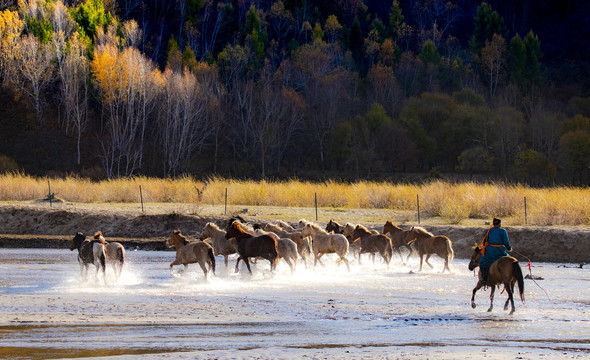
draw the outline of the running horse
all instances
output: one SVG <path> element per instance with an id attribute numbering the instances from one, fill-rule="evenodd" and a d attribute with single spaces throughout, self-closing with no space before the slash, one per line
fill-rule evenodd
<path id="1" fill-rule="evenodd" d="M 210 269 L 215 275 L 215 258 L 212 246 L 205 242 L 201 241 L 196 241 L 190 242 L 182 234 L 180 230 L 174 230 L 166 242 L 168 247 L 175 247 L 176 251 L 176 258 L 170 265 L 170 272 L 172 275 L 173 266 L 178 265 L 184 265 L 184 269 L 180 271 L 183 272 L 187 269 L 189 264 L 195 263 L 199 264 L 204 274 L 205 280 L 207 280 L 208 272 Z M 206 265 L 210 266 L 208 270 Z"/>
<path id="2" fill-rule="evenodd" d="M 121 243 L 117 242 L 106 242 L 101 231 L 97 231 L 94 235 L 94 239 L 100 241 L 105 244 L 106 264 L 112 267 L 116 277 L 119 278 L 122 272 L 125 262 L 125 248 Z"/>
<path id="3" fill-rule="evenodd" d="M 420 257 L 420 271 L 422 270 L 423 260 L 423 256 L 426 255 L 425 262 L 432 268 L 433 266 L 427 261 L 433 253 L 437 255 L 445 260 L 443 271 L 447 270 L 451 273 L 449 266 L 454 257 L 454 253 L 451 240 L 445 236 L 436 236 L 421 227 L 413 227 L 406 233 L 406 241 L 408 245 L 415 243 L 417 251 Z"/>
<path id="4" fill-rule="evenodd" d="M 381 234 L 374 234 L 362 225 L 358 224 L 353 232 L 352 238 L 360 242 L 360 248 L 358 256 L 360 265 L 361 259 L 361 254 L 366 253 L 371 253 L 374 264 L 375 258 L 375 253 L 379 252 L 388 267 L 393 253 L 391 239 L 385 235 Z"/>
<path id="5" fill-rule="evenodd" d="M 234 221 L 229 224 L 225 237 L 227 239 L 236 238 L 238 257 L 236 264 L 235 272 L 239 272 L 239 267 L 238 267 L 240 260 L 244 261 L 250 274 L 252 274 L 249 259 L 251 257 L 260 257 L 269 260 L 271 272 L 275 269 L 277 265 L 279 257 L 277 240 L 272 235 L 266 235 L 254 236 L 243 228 L 242 224 L 238 221 Z"/>
<path id="6" fill-rule="evenodd" d="M 329 233 L 324 230 L 317 225 L 309 222 L 308 222 L 303 226 L 302 235 L 312 237 L 312 248 L 314 255 L 314 267 L 318 261 L 322 264 L 320 258 L 327 253 L 335 253 L 339 256 L 338 263 L 343 262 L 346 264 L 348 271 L 350 271 L 349 263 L 347 258 L 349 247 L 348 241 L 344 235 Z"/>
<path id="7" fill-rule="evenodd" d="M 515 283 L 518 283 L 520 299 L 524 302 L 524 281 L 522 271 L 518 260 L 513 257 L 508 256 L 504 256 L 499 259 L 490 265 L 487 282 L 484 282 L 480 272 L 478 272 L 478 282 L 472 292 L 471 304 L 472 308 L 477 307 L 474 300 L 476 292 L 482 287 L 487 286 L 491 286 L 490 302 L 490 306 L 487 311 L 490 312 L 493 310 L 493 301 L 496 286 L 503 284 L 508 296 L 503 309 L 507 311 L 509 303 L 511 304 L 511 310 L 510 315 L 514 314 L 515 308 L 513 296 Z M 479 261 L 481 257 L 481 249 L 476 243 L 468 267 L 471 272 L 479 265 Z"/>
<path id="8" fill-rule="evenodd" d="M 106 278 L 106 255 L 104 239 L 88 240 L 83 232 L 77 232 L 71 242 L 70 250 L 78 249 L 78 257 L 77 257 L 80 267 L 80 272 L 82 276 L 88 274 L 88 268 L 92 263 L 96 268 L 95 276 L 97 275 L 99 270 L 102 270 L 103 276 L 103 282 Z"/>
<path id="9" fill-rule="evenodd" d="M 394 224 L 391 220 L 387 220 L 383 228 L 383 234 L 389 234 L 391 241 L 393 250 L 399 254 L 401 261 L 405 264 L 404 260 L 401 253 L 401 247 L 407 247 L 409 250 L 406 260 L 406 262 L 414 251 L 411 246 L 407 244 L 406 240 L 407 232 L 410 230 L 404 230 Z"/>

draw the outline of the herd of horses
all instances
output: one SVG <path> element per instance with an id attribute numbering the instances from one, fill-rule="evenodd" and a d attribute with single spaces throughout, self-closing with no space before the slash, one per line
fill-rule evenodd
<path id="1" fill-rule="evenodd" d="M 228 267 L 228 255 L 238 254 L 234 272 L 239 272 L 241 260 L 251 275 L 251 263 L 259 259 L 269 260 L 271 272 L 275 270 L 280 259 L 284 260 L 294 273 L 299 258 L 307 266 L 313 261 L 313 265 L 322 264 L 321 258 L 325 254 L 337 254 L 337 264 L 344 263 L 350 272 L 349 253 L 358 258 L 360 264 L 362 254 L 369 254 L 374 264 L 377 253 L 388 267 L 396 251 L 404 264 L 415 252 L 420 258 L 420 272 L 424 262 L 433 269 L 428 260 L 434 254 L 444 259 L 443 271 L 452 272 L 449 266 L 455 257 L 451 241 L 447 236 L 433 234 L 421 227 L 413 226 L 409 229 L 405 230 L 397 226 L 390 220 L 386 221 L 382 231 L 371 230 L 360 224 L 347 223 L 342 225 L 331 219 L 324 229 L 317 224 L 303 219 L 292 225 L 284 221 L 265 224 L 250 224 L 238 215 L 230 219 L 224 229 L 212 222 L 206 223 L 198 241 L 190 241 L 178 230 L 174 230 L 166 242 L 167 247 L 176 249 L 176 257 L 169 267 L 172 275 L 174 266 L 183 265 L 185 271 L 189 264 L 199 263 L 206 280 L 210 271 L 214 274 L 216 265 L 215 256 L 220 255 L 224 257 L 225 266 Z M 120 274 L 125 262 L 125 251 L 123 246 L 116 242 L 107 243 L 99 230 L 91 239 L 79 232 L 74 236 L 70 250 L 78 249 L 78 259 L 82 276 L 87 274 L 89 265 L 95 265 L 97 274 L 102 271 L 104 280 L 107 265 L 112 266 L 117 278 Z M 475 294 L 480 288 L 489 286 L 491 290 L 489 311 L 492 311 L 495 286 L 503 285 L 508 297 L 504 309 L 511 303 L 513 313 L 515 308 L 513 297 L 515 283 L 519 284 L 520 298 L 524 301 L 524 286 L 522 272 L 517 259 L 507 256 L 491 265 L 487 282 L 480 278 L 472 293 L 472 307 L 476 307 L 474 300 Z M 472 271 L 478 266 L 481 249 L 476 245 L 469 266 Z M 402 255 L 401 248 L 406 248 L 410 251 L 405 260 Z"/>

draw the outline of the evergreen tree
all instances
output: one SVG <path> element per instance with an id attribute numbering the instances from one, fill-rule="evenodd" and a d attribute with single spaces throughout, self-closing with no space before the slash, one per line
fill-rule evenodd
<path id="1" fill-rule="evenodd" d="M 474 18 L 474 30 L 469 42 L 470 49 L 474 54 L 479 55 L 486 42 L 492 40 L 494 33 L 506 39 L 508 35 L 508 31 L 503 19 L 498 12 L 492 10 L 491 6 L 485 2 L 484 2 L 478 7 L 476 15 Z"/>

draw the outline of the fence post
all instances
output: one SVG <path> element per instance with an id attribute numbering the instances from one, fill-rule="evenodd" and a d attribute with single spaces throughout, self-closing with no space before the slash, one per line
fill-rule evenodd
<path id="1" fill-rule="evenodd" d="M 48 179 L 48 197 L 50 205 L 50 207 L 52 207 L 52 203 L 53 195 L 51 193 L 50 181 Z"/>
<path id="2" fill-rule="evenodd" d="M 420 224 L 420 206 L 419 197 L 418 193 L 416 197 L 417 199 L 417 216 L 418 224 Z"/>
<path id="3" fill-rule="evenodd" d="M 525 221 L 525 225 L 527 225 L 527 200 L 525 195 L 524 200 L 524 209 Z"/>
<path id="4" fill-rule="evenodd" d="M 318 220 L 318 215 L 317 200 L 317 193 L 314 193 L 315 199 L 315 207 L 316 223 Z"/>
<path id="5" fill-rule="evenodd" d="M 225 204 L 224 215 L 227 215 L 227 186 L 225 189 Z"/>
<path id="6" fill-rule="evenodd" d="M 140 193 L 140 197 L 142 212 L 144 212 L 143 199 L 142 192 L 142 188 L 140 184 L 139 187 Z"/>

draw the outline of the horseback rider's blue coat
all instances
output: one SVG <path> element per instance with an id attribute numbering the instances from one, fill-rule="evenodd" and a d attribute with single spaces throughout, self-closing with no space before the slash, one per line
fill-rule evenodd
<path id="1" fill-rule="evenodd" d="M 493 227 L 489 230 L 488 237 L 488 245 L 485 250 L 485 254 L 481 257 L 479 263 L 480 269 L 487 269 L 494 262 L 504 256 L 507 256 L 507 250 L 510 251 L 511 247 L 507 233 L 505 229 L 498 227 Z"/>

